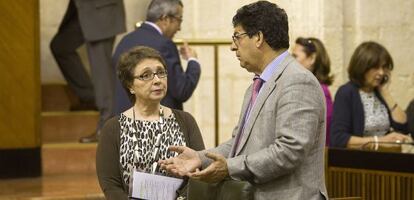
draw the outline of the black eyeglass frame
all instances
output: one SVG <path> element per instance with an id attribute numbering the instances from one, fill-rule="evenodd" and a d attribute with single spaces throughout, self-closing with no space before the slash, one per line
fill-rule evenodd
<path id="1" fill-rule="evenodd" d="M 232 35 L 232 39 L 235 44 L 237 44 L 237 43 L 241 37 L 241 36 L 249 34 L 246 32 L 242 32 L 244 33 L 240 33 Z"/>
<path id="2" fill-rule="evenodd" d="M 144 73 L 138 76 L 133 76 L 134 79 L 138 79 L 142 81 L 150 81 L 154 79 L 155 78 L 155 74 L 159 79 L 165 78 L 169 75 L 168 74 L 167 70 L 158 70 L 160 71 L 152 72 L 149 74 L 147 75 L 150 77 L 146 78 L 145 77 L 145 76 L 147 72 Z"/>

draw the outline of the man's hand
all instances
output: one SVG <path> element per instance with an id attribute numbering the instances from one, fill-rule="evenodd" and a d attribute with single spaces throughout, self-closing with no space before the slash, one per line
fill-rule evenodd
<path id="1" fill-rule="evenodd" d="M 182 57 L 184 60 L 188 60 L 190 58 L 197 58 L 197 54 L 196 53 L 194 49 L 193 51 L 193 49 L 189 47 L 187 42 L 184 42 L 183 46 L 180 47 L 180 53 Z"/>
<path id="2" fill-rule="evenodd" d="M 182 146 L 170 146 L 168 150 L 173 151 L 178 153 L 180 154 L 176 157 L 167 159 L 168 160 L 161 160 L 160 159 L 159 164 L 161 164 L 161 168 L 166 170 L 171 173 L 178 176 L 189 176 L 190 173 L 195 171 L 197 168 L 201 167 L 201 160 L 195 150 Z"/>
<path id="3" fill-rule="evenodd" d="M 212 183 L 219 182 L 228 176 L 228 171 L 226 159 L 221 155 L 213 153 L 206 153 L 206 157 L 210 158 L 210 159 L 214 160 L 207 168 L 201 171 L 200 172 L 197 168 L 196 172 L 192 173 L 189 174 L 190 178 L 191 178 L 202 181 Z"/>

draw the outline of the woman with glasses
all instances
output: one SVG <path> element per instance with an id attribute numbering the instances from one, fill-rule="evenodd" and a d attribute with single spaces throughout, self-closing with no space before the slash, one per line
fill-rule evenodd
<path id="1" fill-rule="evenodd" d="M 319 39 L 315 38 L 305 38 L 299 37 L 296 41 L 293 50 L 292 54 L 302 65 L 313 73 L 319 81 L 323 90 L 325 96 L 326 104 L 326 146 L 329 146 L 330 136 L 330 127 L 332 115 L 332 111 L 333 105 L 332 98 L 328 87 L 333 81 L 333 76 L 329 75 L 330 71 L 330 60 L 328 55 L 323 44 Z"/>
<path id="2" fill-rule="evenodd" d="M 168 176 L 167 172 L 158 168 L 154 164 L 160 159 L 167 159 L 176 156 L 176 153 L 168 151 L 168 146 L 187 146 L 199 150 L 204 149 L 204 144 L 197 124 L 193 117 L 188 113 L 170 108 L 160 105 L 160 102 L 166 94 L 167 90 L 167 76 L 166 65 L 159 52 L 151 48 L 142 46 L 131 49 L 122 55 L 118 64 L 118 76 L 124 88 L 128 94 L 133 106 L 118 116 L 114 117 L 106 122 L 99 140 L 97 151 L 96 165 L 99 182 L 102 189 L 107 199 L 128 199 L 130 180 L 133 170 L 164 175 Z M 158 152 L 156 158 L 153 157 L 154 152 Z"/>
<path id="3" fill-rule="evenodd" d="M 337 147 L 356 148 L 370 147 L 377 150 L 380 142 L 389 143 L 400 143 L 412 139 L 402 133 L 407 133 L 407 118 L 405 113 L 398 105 L 396 101 L 392 96 L 389 90 L 390 79 L 393 68 L 393 59 L 387 50 L 381 45 L 375 42 L 363 42 L 357 47 L 352 56 L 348 68 L 348 74 L 350 81 L 339 88 L 335 96 L 331 130 L 331 146 Z"/>

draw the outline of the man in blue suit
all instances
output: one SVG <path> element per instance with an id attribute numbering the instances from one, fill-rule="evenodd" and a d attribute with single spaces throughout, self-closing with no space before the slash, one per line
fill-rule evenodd
<path id="1" fill-rule="evenodd" d="M 168 89 L 167 94 L 160 104 L 176 109 L 183 110 L 183 103 L 190 98 L 195 89 L 200 77 L 201 70 L 200 65 L 196 59 L 197 57 L 196 52 L 185 44 L 180 50 L 181 56 L 188 61 L 186 72 L 183 70 L 178 52 L 177 47 L 172 40 L 176 32 L 180 30 L 183 13 L 183 3 L 179 0 L 153 0 L 150 4 L 147 11 L 146 21 L 141 24 L 137 29 L 123 37 L 117 47 L 113 56 L 113 64 L 116 68 L 120 55 L 135 46 L 147 46 L 155 49 L 159 51 L 166 62 L 168 75 Z M 120 114 L 132 105 L 129 100 L 126 92 L 131 92 L 124 90 L 120 82 L 117 78 L 115 89 L 115 114 Z"/>

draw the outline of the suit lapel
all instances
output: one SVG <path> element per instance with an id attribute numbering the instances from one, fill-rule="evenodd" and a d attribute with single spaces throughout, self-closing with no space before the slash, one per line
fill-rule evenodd
<path id="1" fill-rule="evenodd" d="M 244 132 L 240 141 L 240 143 L 235 155 L 238 155 L 243 148 L 247 141 L 251 133 L 253 127 L 266 101 L 272 93 L 276 87 L 277 83 L 278 78 L 279 79 L 283 72 L 285 70 L 289 63 L 293 61 L 293 58 L 289 55 L 287 55 L 285 59 L 278 65 L 275 71 L 271 77 L 263 86 L 257 98 L 255 103 L 252 108 L 250 112 L 250 116 L 246 122 L 245 123 L 244 128 Z M 250 92 L 249 92 L 251 96 L 251 85 L 249 88 Z M 245 112 L 247 108 L 247 105 L 246 108 L 242 110 Z M 250 96 L 249 95 L 247 101 L 248 102 L 250 98 Z M 246 98 L 245 96 L 245 100 L 246 102 Z"/>
<path id="2" fill-rule="evenodd" d="M 239 117 L 237 129 L 233 132 L 232 137 L 232 138 L 234 141 L 232 145 L 231 150 L 228 155 L 229 157 L 233 156 L 233 150 L 235 147 L 237 135 L 240 134 L 240 128 L 242 128 L 242 124 L 245 116 L 245 114 L 247 111 L 250 100 L 250 98 L 252 94 L 252 84 L 250 84 L 245 93 L 243 102 L 241 110 Z"/>

